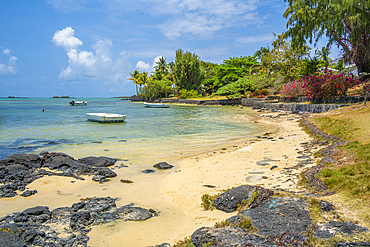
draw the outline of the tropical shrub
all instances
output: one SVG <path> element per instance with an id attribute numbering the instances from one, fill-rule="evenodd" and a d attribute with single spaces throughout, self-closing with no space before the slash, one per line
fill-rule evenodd
<path id="1" fill-rule="evenodd" d="M 329 71 L 325 71 L 325 73 L 318 73 L 314 75 L 305 76 L 301 79 L 304 84 L 303 89 L 304 87 L 307 91 L 308 98 L 328 98 L 332 96 L 342 95 L 346 95 L 348 90 L 349 89 L 360 83 L 360 81 L 346 76 L 343 73 L 339 74 L 334 74 Z"/>
<path id="2" fill-rule="evenodd" d="M 167 97 L 173 92 L 172 85 L 174 83 L 168 80 L 151 80 L 139 91 L 141 91 L 140 95 L 144 96 L 149 99 Z"/>
<path id="3" fill-rule="evenodd" d="M 218 89 L 212 96 L 217 95 L 227 95 L 231 99 L 239 98 L 245 96 L 245 97 L 264 96 L 268 94 L 267 88 L 273 85 L 274 78 L 270 76 L 260 75 L 248 75 L 224 86 Z"/>
<path id="4" fill-rule="evenodd" d="M 364 85 L 363 83 L 363 88 L 365 92 L 370 93 L 370 83 L 365 83 Z"/>
<path id="5" fill-rule="evenodd" d="M 282 96 L 288 97 L 288 98 L 292 97 L 305 96 L 307 95 L 307 89 L 303 87 L 305 86 L 303 84 L 300 80 L 298 81 L 293 81 L 288 83 L 283 86 L 280 92 Z"/>
<path id="6" fill-rule="evenodd" d="M 190 90 L 184 89 L 180 89 L 178 93 L 179 93 L 179 97 L 182 99 L 194 98 L 201 97 L 196 90 Z"/>

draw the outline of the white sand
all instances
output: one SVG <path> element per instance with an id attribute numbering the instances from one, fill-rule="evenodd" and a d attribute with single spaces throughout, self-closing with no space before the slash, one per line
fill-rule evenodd
<path id="1" fill-rule="evenodd" d="M 110 196 L 114 198 L 119 197 L 118 206 L 122 206 L 133 203 L 137 206 L 159 210 L 160 215 L 144 222 L 127 222 L 119 221 L 93 227 L 88 236 L 90 237 L 89 246 L 146 246 L 160 244 L 166 242 L 172 244 L 191 235 L 197 229 L 204 226 L 212 226 L 216 223 L 234 215 L 216 210 L 212 211 L 205 211 L 201 206 L 201 197 L 205 194 L 215 194 L 223 190 L 243 184 L 260 185 L 266 188 L 284 188 L 295 189 L 296 176 L 282 173 L 284 167 L 291 167 L 297 164 L 298 152 L 303 150 L 301 143 L 311 139 L 298 125 L 298 121 L 288 119 L 297 118 L 294 114 L 275 118 L 263 117 L 257 121 L 274 126 L 278 130 L 270 135 L 274 141 L 265 139 L 251 143 L 243 143 L 229 147 L 224 150 L 216 150 L 180 160 L 172 170 L 147 175 L 146 179 L 139 179 L 139 175 L 128 173 L 123 169 L 114 171 L 119 175 L 113 181 L 103 184 L 93 183 L 89 177 L 84 181 L 61 177 L 47 177 L 37 180 L 28 186 L 28 189 L 36 189 L 39 193 L 29 198 L 23 198 L 19 197 L 0 200 L 0 207 L 1 216 L 15 212 L 20 212 L 27 208 L 40 205 L 47 205 L 51 210 L 63 206 L 70 206 L 81 198 Z M 131 184 L 121 183 L 119 179 L 129 179 L 135 182 Z M 268 165 L 263 166 L 256 163 L 260 161 L 267 161 Z M 217 188 L 208 188 L 203 185 L 213 185 Z M 261 114 L 275 116 L 279 113 Z M 272 165 L 279 167 L 271 170 Z M 297 175 L 302 170 L 296 170 Z M 277 139 L 281 136 L 285 139 Z"/>

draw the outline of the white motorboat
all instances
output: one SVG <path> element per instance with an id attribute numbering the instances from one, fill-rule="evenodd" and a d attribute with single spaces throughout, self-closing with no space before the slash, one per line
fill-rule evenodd
<path id="1" fill-rule="evenodd" d="M 86 101 L 76 101 L 72 100 L 70 103 L 70 106 L 81 106 L 86 105 L 90 102 Z"/>
<path id="2" fill-rule="evenodd" d="M 154 103 L 144 102 L 144 106 L 146 107 L 159 108 L 167 108 L 170 106 L 162 103 Z"/>
<path id="3" fill-rule="evenodd" d="M 125 118 L 126 120 L 126 115 L 117 114 L 111 113 L 86 113 L 88 121 L 92 121 L 105 123 L 120 122 L 124 122 Z"/>

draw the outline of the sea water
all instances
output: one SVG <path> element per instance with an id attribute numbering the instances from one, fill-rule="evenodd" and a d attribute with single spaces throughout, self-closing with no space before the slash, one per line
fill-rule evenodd
<path id="1" fill-rule="evenodd" d="M 145 108 L 142 102 L 133 102 L 116 98 L 86 98 L 72 99 L 90 102 L 85 106 L 70 106 L 71 98 L 0 98 L 0 159 L 3 159 L 14 153 L 31 153 L 38 154 L 42 151 L 55 152 L 64 152 L 76 158 L 91 156 L 105 156 L 120 159 L 138 165 L 142 165 L 180 157 L 207 150 L 213 147 L 220 147 L 241 139 L 250 137 L 262 131 L 267 127 L 253 121 L 254 112 L 249 108 L 237 106 L 206 106 L 175 104 L 171 104 L 169 108 Z M 127 116 L 125 123 L 100 123 L 87 121 L 86 113 L 99 113 L 99 112 L 123 114 Z"/>
<path id="2" fill-rule="evenodd" d="M 257 122 L 256 113 L 248 107 L 234 106 L 207 106 L 171 104 L 169 108 L 145 108 L 142 102 L 137 103 L 115 98 L 81 98 L 73 100 L 89 101 L 87 106 L 69 106 L 71 99 L 59 98 L 18 98 L 14 99 L 0 98 L 0 160 L 14 153 L 29 153 L 38 154 L 42 151 L 55 152 L 63 152 L 75 158 L 91 156 L 105 156 L 119 159 L 114 167 L 110 167 L 118 176 L 105 183 L 92 182 L 91 176 L 84 176 L 85 180 L 56 176 L 45 176 L 28 185 L 26 189 L 39 191 L 35 195 L 25 198 L 20 196 L 0 199 L 0 217 L 40 205 L 47 206 L 52 210 L 59 207 L 68 207 L 84 198 L 99 197 L 108 197 L 117 198 L 117 207 L 132 205 L 155 210 L 160 213 L 158 217 L 142 222 L 117 221 L 113 223 L 94 226 L 89 235 L 89 246 L 147 246 L 163 242 L 178 236 L 173 236 L 173 232 L 184 224 L 184 214 L 173 202 L 169 190 L 167 194 L 165 184 L 168 173 L 179 172 L 184 168 L 177 167 L 176 160 L 212 150 L 221 152 L 233 145 L 243 145 L 245 140 L 267 131 L 271 131 L 271 126 L 265 126 Z M 124 123 L 100 123 L 87 121 L 86 113 L 114 113 L 128 115 Z M 176 166 L 172 170 L 159 171 L 153 168 L 154 163 L 165 161 Z M 134 181 L 129 184 L 121 183 L 122 178 Z M 147 169 L 154 169 L 154 173 L 142 173 Z M 191 197 L 190 200 L 200 201 L 200 198 Z"/>

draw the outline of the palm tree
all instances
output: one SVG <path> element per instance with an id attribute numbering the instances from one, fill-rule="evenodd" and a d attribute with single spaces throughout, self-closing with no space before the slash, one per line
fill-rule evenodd
<path id="1" fill-rule="evenodd" d="M 143 72 L 138 75 L 137 84 L 140 85 L 140 92 L 142 88 L 142 85 L 144 85 L 144 86 L 148 84 L 146 83 L 149 83 L 151 79 L 148 75 L 148 72 Z"/>
<path id="2" fill-rule="evenodd" d="M 132 77 L 126 80 L 131 80 L 135 83 L 136 87 L 136 91 L 138 95 L 138 87 L 137 87 L 138 85 L 137 80 L 138 82 L 138 78 L 140 74 L 141 73 L 137 70 L 136 69 L 133 73 L 129 73 L 131 76 Z"/>
<path id="3" fill-rule="evenodd" d="M 158 61 L 157 60 L 155 68 L 158 69 L 163 75 L 167 70 L 167 63 L 165 58 L 164 57 L 160 57 Z"/>

